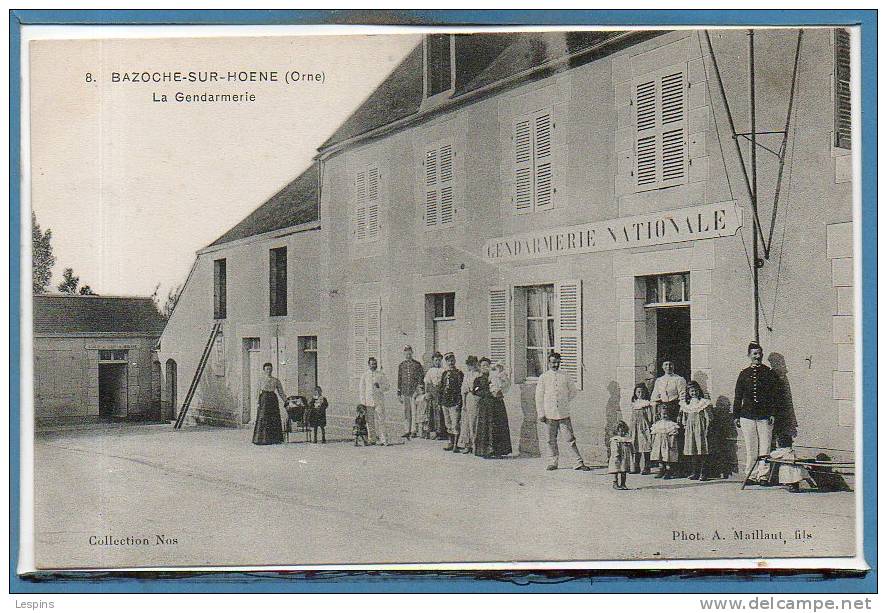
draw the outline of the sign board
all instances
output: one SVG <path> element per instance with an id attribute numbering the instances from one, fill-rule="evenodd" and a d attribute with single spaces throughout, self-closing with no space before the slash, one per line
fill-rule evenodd
<path id="1" fill-rule="evenodd" d="M 742 224 L 742 211 L 736 205 L 736 200 L 667 211 L 661 211 L 635 216 L 549 229 L 538 230 L 513 236 L 490 239 L 484 244 L 484 258 L 492 263 L 524 260 L 658 245 L 735 235 Z"/>

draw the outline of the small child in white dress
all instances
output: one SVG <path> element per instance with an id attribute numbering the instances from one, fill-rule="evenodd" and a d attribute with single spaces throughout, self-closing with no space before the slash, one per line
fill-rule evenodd
<path id="1" fill-rule="evenodd" d="M 680 422 L 684 429 L 684 435 L 683 454 L 689 459 L 691 472 L 688 479 L 704 481 L 708 479 L 705 473 L 705 463 L 709 450 L 708 439 L 712 413 L 711 402 L 703 396 L 701 386 L 695 381 L 690 381 L 686 387 L 686 402 L 682 404 L 680 412 Z"/>
<path id="2" fill-rule="evenodd" d="M 619 490 L 627 490 L 626 484 L 627 474 L 631 467 L 634 450 L 629 432 L 628 425 L 623 421 L 619 421 L 615 428 L 614 435 L 610 440 L 610 454 L 608 468 L 608 474 L 614 474 L 613 488 Z"/>
<path id="3" fill-rule="evenodd" d="M 679 459 L 679 451 L 677 441 L 679 429 L 678 424 L 669 418 L 669 408 L 667 404 L 661 404 L 657 407 L 659 419 L 651 426 L 652 442 L 652 448 L 650 459 L 659 463 L 660 469 L 654 478 L 664 478 L 669 479 L 673 478 L 672 470 L 674 465 Z"/>

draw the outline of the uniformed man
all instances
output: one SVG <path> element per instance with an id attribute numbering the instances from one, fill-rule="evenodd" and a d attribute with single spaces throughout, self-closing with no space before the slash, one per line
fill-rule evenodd
<path id="1" fill-rule="evenodd" d="M 771 450 L 773 425 L 776 416 L 780 411 L 781 392 L 779 379 L 769 367 L 762 364 L 763 352 L 761 345 L 753 341 L 748 346 L 749 366 L 741 371 L 737 379 L 732 412 L 736 427 L 742 432 L 746 450 L 746 475 L 758 457 L 769 454 Z M 769 468 L 766 462 L 759 462 L 754 474 L 749 475 L 750 481 L 765 482 Z"/>

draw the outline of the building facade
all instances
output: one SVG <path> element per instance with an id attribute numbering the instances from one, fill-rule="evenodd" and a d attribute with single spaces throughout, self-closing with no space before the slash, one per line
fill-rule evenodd
<path id="1" fill-rule="evenodd" d="M 165 324 L 151 298 L 109 297 L 53 294 L 33 296 L 34 332 L 34 390 L 35 416 L 38 423 L 62 421 L 74 422 L 101 419 L 160 419 L 161 369 L 153 353 Z"/>
<path id="2" fill-rule="evenodd" d="M 581 448 L 600 458 L 604 439 L 629 402 L 634 382 L 652 380 L 666 356 L 675 362 L 678 373 L 698 381 L 724 416 L 729 410 L 737 373 L 746 364 L 745 349 L 754 332 L 751 208 L 736 141 L 748 165 L 749 139 L 732 135 L 725 98 L 738 132 L 749 132 L 747 33 L 726 30 L 709 32 L 714 61 L 703 31 L 542 33 L 495 35 L 430 35 L 319 150 L 316 164 L 283 191 L 293 195 L 285 206 L 274 199 L 256 211 L 241 230 L 202 251 L 163 337 L 161 361 L 178 364 L 178 395 L 185 392 L 214 320 L 225 322 L 216 360 L 202 380 L 198 405 L 209 415 L 244 425 L 254 413 L 251 387 L 263 361 L 274 363 L 288 393 L 306 393 L 318 381 L 331 401 L 330 415 L 344 426 L 352 420 L 358 378 L 372 355 L 393 375 L 406 343 L 427 363 L 433 350 L 488 356 L 504 364 L 515 384 L 506 400 L 515 448 L 528 456 L 540 453 L 533 391 L 548 352 L 557 350 L 580 389 L 572 417 Z M 852 449 L 854 420 L 853 241 L 849 116 L 844 32 L 812 28 L 801 36 L 796 84 L 791 95 L 798 30 L 767 30 L 756 33 L 756 113 L 758 137 L 758 199 L 762 230 L 771 248 L 760 270 L 761 338 L 767 361 L 783 379 L 787 402 L 797 421 L 799 444 Z M 790 100 L 794 100 L 782 169 L 778 156 Z M 300 210 L 299 223 L 270 228 L 278 208 L 279 224 Z M 218 311 L 222 293 L 227 311 Z"/>

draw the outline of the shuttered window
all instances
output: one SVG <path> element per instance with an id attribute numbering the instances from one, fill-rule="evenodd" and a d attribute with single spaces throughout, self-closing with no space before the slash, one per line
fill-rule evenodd
<path id="1" fill-rule="evenodd" d="M 513 167 L 514 181 L 513 202 L 517 213 L 528 213 L 537 210 L 544 210 L 553 208 L 555 188 L 553 178 L 553 132 L 555 128 L 551 109 L 543 109 L 516 119 L 513 126 Z"/>
<path id="2" fill-rule="evenodd" d="M 835 103 L 835 147 L 850 149 L 851 145 L 851 105 L 850 82 L 851 77 L 850 68 L 850 34 L 848 29 L 838 28 L 835 32 L 835 91 L 834 95 Z"/>
<path id="3" fill-rule="evenodd" d="M 355 236 L 358 241 L 374 240 L 378 238 L 380 227 L 380 205 L 381 175 L 377 166 L 371 165 L 357 171 L 355 179 Z"/>
<path id="4" fill-rule="evenodd" d="M 354 302 L 352 306 L 352 359 L 352 375 L 358 379 L 367 369 L 367 362 L 370 357 L 375 357 L 381 368 L 381 339 L 382 335 L 381 324 L 381 301 L 379 297 L 371 299 Z"/>
<path id="5" fill-rule="evenodd" d="M 533 380 L 547 369 L 548 354 L 553 350 L 562 354 L 561 370 L 573 379 L 579 389 L 583 387 L 582 356 L 582 291 L 580 279 L 542 285 L 515 287 L 512 293 L 508 288 L 494 287 L 489 289 L 489 353 L 492 360 L 508 365 L 513 337 L 514 339 L 515 362 L 513 372 L 516 381 Z M 511 325 L 512 313 L 515 321 Z"/>
<path id="6" fill-rule="evenodd" d="M 635 183 L 638 191 L 662 188 L 685 183 L 687 179 L 687 100 L 686 65 L 679 65 L 649 74 L 635 81 L 633 105 L 635 110 L 636 147 L 635 152 Z"/>
<path id="7" fill-rule="evenodd" d="M 426 228 L 430 228 L 449 225 L 454 223 L 456 210 L 454 188 L 454 147 L 449 141 L 426 146 L 422 162 L 423 166 L 422 173 L 424 207 L 423 208 L 423 223 Z"/>
<path id="8" fill-rule="evenodd" d="M 214 261 L 214 319 L 225 319 L 227 310 L 226 271 L 226 259 L 219 259 Z"/>
<path id="9" fill-rule="evenodd" d="M 287 315 L 287 247 L 281 247 L 269 250 L 269 314 L 272 316 L 283 316 Z"/>
<path id="10" fill-rule="evenodd" d="M 226 369 L 226 359 L 225 342 L 223 333 L 219 331 L 214 342 L 213 354 L 212 371 L 215 376 L 224 377 Z"/>

